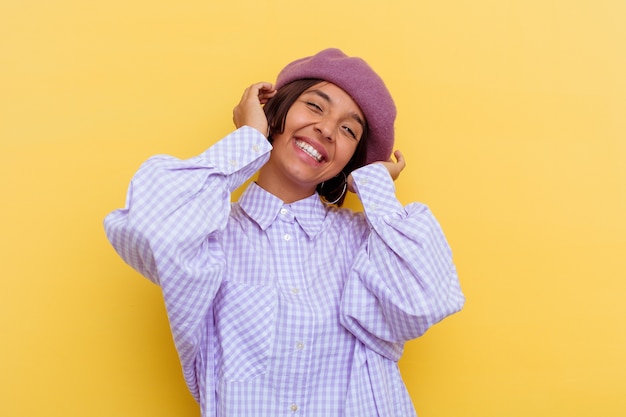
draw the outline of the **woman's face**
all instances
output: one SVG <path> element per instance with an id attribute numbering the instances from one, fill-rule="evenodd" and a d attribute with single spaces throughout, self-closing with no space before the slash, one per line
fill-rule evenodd
<path id="1" fill-rule="evenodd" d="M 306 90 L 297 99 L 287 113 L 283 134 L 272 134 L 273 148 L 268 164 L 274 173 L 283 176 L 283 180 L 290 181 L 313 191 L 318 184 L 335 176 L 345 167 L 354 153 L 364 131 L 365 118 L 359 107 L 345 91 L 332 83 L 322 82 Z"/>

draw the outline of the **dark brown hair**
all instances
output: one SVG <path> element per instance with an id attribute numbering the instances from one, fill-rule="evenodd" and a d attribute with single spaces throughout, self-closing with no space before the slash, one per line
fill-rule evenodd
<path id="1" fill-rule="evenodd" d="M 270 133 L 268 139 L 272 142 L 272 133 L 283 133 L 284 131 L 286 117 L 289 110 L 296 101 L 306 90 L 319 83 L 325 81 L 320 79 L 300 79 L 292 82 L 280 88 L 276 95 L 265 104 L 264 109 L 268 122 Z M 337 176 L 330 179 L 322 183 L 317 185 L 317 192 L 328 202 L 334 202 L 337 206 L 341 206 L 345 200 L 344 185 L 348 175 L 354 170 L 363 166 L 366 160 L 366 147 L 368 132 L 367 123 L 364 127 L 362 135 L 351 159 Z"/>

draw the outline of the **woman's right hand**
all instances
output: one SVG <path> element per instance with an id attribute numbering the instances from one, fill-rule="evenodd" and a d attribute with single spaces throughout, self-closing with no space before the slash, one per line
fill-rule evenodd
<path id="1" fill-rule="evenodd" d="M 239 128 L 245 125 L 256 129 L 266 136 L 268 135 L 268 122 L 263 109 L 263 105 L 271 98 L 275 95 L 277 91 L 271 83 L 265 82 L 260 82 L 252 85 L 245 90 L 240 101 L 233 109 L 233 121 L 236 127 Z"/>

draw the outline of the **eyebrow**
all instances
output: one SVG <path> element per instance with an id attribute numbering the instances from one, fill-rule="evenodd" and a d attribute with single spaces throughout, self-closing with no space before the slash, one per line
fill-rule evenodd
<path id="1" fill-rule="evenodd" d="M 310 90 L 309 93 L 313 93 L 317 95 L 329 103 L 333 103 L 330 97 L 325 92 L 315 89 L 314 90 Z M 352 112 L 351 117 L 361 125 L 364 130 L 365 127 L 365 123 L 358 114 Z"/>

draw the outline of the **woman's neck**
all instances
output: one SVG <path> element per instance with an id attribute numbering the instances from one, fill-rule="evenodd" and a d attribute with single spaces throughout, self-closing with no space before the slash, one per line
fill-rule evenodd
<path id="1" fill-rule="evenodd" d="M 282 200 L 283 202 L 288 204 L 308 197 L 315 193 L 316 186 L 307 187 L 302 184 L 295 182 L 287 177 L 282 175 L 277 175 L 269 166 L 264 166 L 259 171 L 256 183 L 262 188 Z"/>

